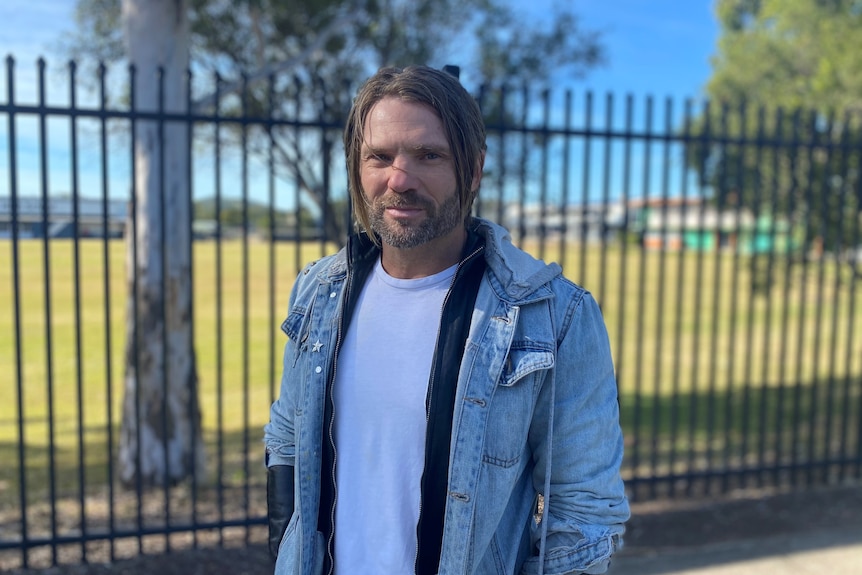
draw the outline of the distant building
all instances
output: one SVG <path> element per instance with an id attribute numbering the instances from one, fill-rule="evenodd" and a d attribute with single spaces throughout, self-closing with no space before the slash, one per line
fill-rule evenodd
<path id="1" fill-rule="evenodd" d="M 564 207 L 533 204 L 507 204 L 504 210 L 503 223 L 512 233 L 534 238 L 564 234 L 569 239 L 591 243 L 612 240 L 622 234 L 636 235 L 644 248 L 650 250 L 678 250 L 711 251 L 726 249 L 737 249 L 742 253 L 785 253 L 794 247 L 789 223 L 784 219 L 774 217 L 767 213 L 756 214 L 746 208 L 720 210 L 700 198 L 650 198 L 603 204 L 569 205 Z"/>
<path id="2" fill-rule="evenodd" d="M 46 222 L 42 198 L 30 196 L 17 197 L 17 212 L 12 214 L 12 198 L 8 196 L 0 196 L 0 238 L 12 238 L 13 225 L 17 225 L 18 238 L 40 238 L 46 236 L 50 238 L 93 237 L 103 237 L 118 238 L 123 236 L 128 212 L 127 202 L 123 200 L 108 200 L 106 207 L 100 198 L 78 198 L 77 206 L 78 212 L 76 222 L 72 196 L 57 196 L 48 198 Z"/>
<path id="3" fill-rule="evenodd" d="M 525 237 L 557 236 L 563 234 L 574 241 L 597 242 L 610 239 L 615 230 L 623 226 L 624 211 L 620 204 L 602 204 L 570 205 L 563 207 L 556 205 L 548 205 L 543 208 L 540 204 L 529 204 L 523 205 L 512 203 L 505 207 L 502 224 L 513 233 L 523 233 Z"/>
<path id="4" fill-rule="evenodd" d="M 736 249 L 745 254 L 766 253 L 785 253 L 793 247 L 788 222 L 767 213 L 757 214 L 746 208 L 719 210 L 700 199 L 683 200 L 679 199 L 660 200 L 656 199 L 649 202 L 629 203 L 631 217 L 629 230 L 641 234 L 643 247 L 647 249 L 715 251 L 725 249 Z"/>

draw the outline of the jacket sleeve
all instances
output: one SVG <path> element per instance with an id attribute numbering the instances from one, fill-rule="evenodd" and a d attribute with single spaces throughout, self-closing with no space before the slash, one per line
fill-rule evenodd
<path id="1" fill-rule="evenodd" d="M 295 465 L 295 430 L 294 426 L 296 393 L 298 386 L 291 380 L 294 342 L 288 340 L 284 352 L 284 366 L 279 395 L 270 408 L 270 419 L 264 428 L 264 441 L 266 453 L 266 467 L 277 465 Z"/>
<path id="2" fill-rule="evenodd" d="M 299 341 L 299 323 L 293 318 L 303 315 L 296 304 L 298 290 L 301 279 L 297 279 L 293 287 L 288 308 L 288 314 L 281 327 L 288 339 L 284 347 L 281 383 L 278 396 L 270 408 L 270 419 L 264 428 L 264 441 L 266 453 L 265 463 L 267 467 L 278 465 L 295 465 L 295 416 L 299 383 L 295 381 L 295 363 Z"/>
<path id="3" fill-rule="evenodd" d="M 548 523 L 543 572 L 548 575 L 580 573 L 597 574 L 606 572 L 612 554 L 621 546 L 625 523 L 630 513 L 620 473 L 623 451 L 623 440 L 620 426 L 617 387 L 606 328 L 597 303 L 588 292 L 581 291 L 579 297 L 557 298 L 557 311 L 551 306 L 559 335 L 555 367 L 550 371 L 539 396 L 529 438 L 534 455 L 533 483 L 538 492 L 544 493 L 546 474 L 550 462 L 550 492 L 543 502 L 549 507 L 546 519 Z M 523 574 L 539 573 L 541 524 L 533 530 L 534 555 L 525 562 Z"/>
<path id="4" fill-rule="evenodd" d="M 288 337 L 284 350 L 282 380 L 278 397 L 271 407 L 270 420 L 264 429 L 265 463 L 267 470 L 267 512 L 269 531 L 269 548 L 272 559 L 276 559 L 282 537 L 294 511 L 295 487 L 294 473 L 295 455 L 295 397 L 297 385 L 292 381 L 296 334 L 291 331 L 290 311 L 288 317 L 282 325 L 282 329 Z M 296 286 L 291 295 L 289 310 L 293 308 L 296 296 Z"/>

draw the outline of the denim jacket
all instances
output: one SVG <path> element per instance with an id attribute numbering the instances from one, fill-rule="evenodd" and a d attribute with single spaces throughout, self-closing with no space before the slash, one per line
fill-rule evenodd
<path id="1" fill-rule="evenodd" d="M 619 471 L 623 453 L 615 377 L 606 329 L 598 305 L 588 292 L 563 277 L 558 264 L 545 264 L 513 246 L 504 228 L 475 217 L 471 228 L 485 239 L 486 270 L 479 289 L 457 381 L 449 462 L 448 492 L 439 575 L 473 574 L 480 575 L 605 573 L 612 554 L 620 547 L 629 509 Z M 295 510 L 282 539 L 275 574 L 321 575 L 325 545 L 316 523 L 320 496 L 321 450 L 327 377 L 332 375 L 344 289 L 351 272 L 344 249 L 305 267 L 291 292 L 288 316 L 281 326 L 287 335 L 280 395 L 272 406 L 270 423 L 265 428 L 267 464 L 295 466 Z M 547 494 L 541 517 L 537 511 L 538 493 Z"/>

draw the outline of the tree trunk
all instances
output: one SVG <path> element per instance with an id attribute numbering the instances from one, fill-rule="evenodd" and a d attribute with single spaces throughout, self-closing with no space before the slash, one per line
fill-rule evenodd
<path id="1" fill-rule="evenodd" d="M 205 463 L 197 389 L 197 378 L 192 337 L 191 246 L 188 124 L 139 120 L 134 125 L 136 211 L 127 229 L 127 274 L 129 293 L 127 308 L 127 337 L 123 415 L 118 456 L 120 480 L 127 485 L 171 485 L 192 476 L 203 480 Z M 187 105 L 187 71 L 189 59 L 188 0 L 122 0 L 122 16 L 128 56 L 136 70 L 134 96 L 136 112 L 185 112 Z M 159 69 L 163 70 L 163 82 L 159 84 Z"/>

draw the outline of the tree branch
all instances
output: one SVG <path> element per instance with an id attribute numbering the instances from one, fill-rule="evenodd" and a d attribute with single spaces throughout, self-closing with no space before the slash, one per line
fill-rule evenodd
<path id="1" fill-rule="evenodd" d="M 350 24 L 355 26 L 363 17 L 361 15 L 345 13 L 333 20 L 318 36 L 312 43 L 296 56 L 288 60 L 269 64 L 247 75 L 243 79 L 223 84 L 218 92 L 214 92 L 197 100 L 192 103 L 193 111 L 200 112 L 216 106 L 218 99 L 227 95 L 240 93 L 243 87 L 260 80 L 268 78 L 273 75 L 292 69 L 309 58 L 313 53 L 321 49 L 324 44 L 343 26 Z"/>

